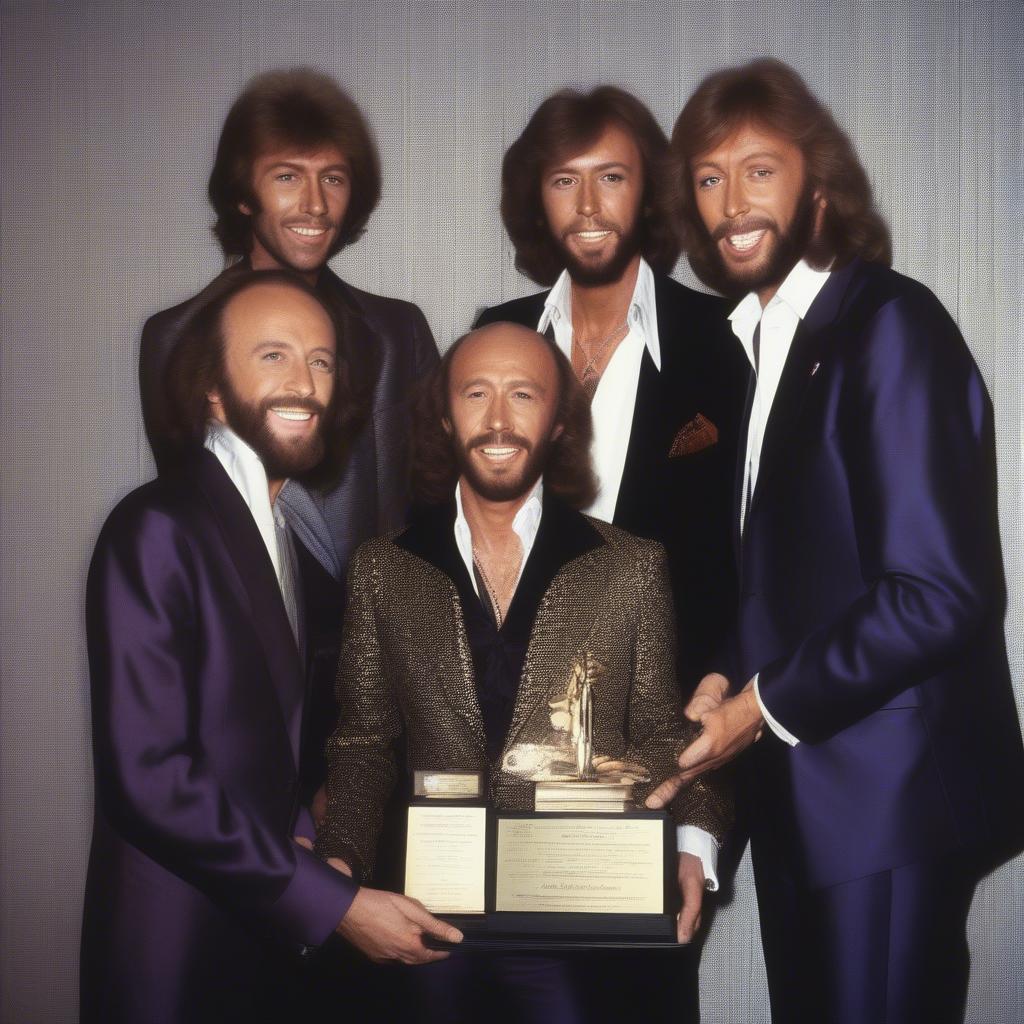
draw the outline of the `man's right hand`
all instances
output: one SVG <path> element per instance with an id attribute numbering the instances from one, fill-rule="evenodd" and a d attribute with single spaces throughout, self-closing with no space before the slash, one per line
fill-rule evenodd
<path id="1" fill-rule="evenodd" d="M 390 892 L 363 887 L 358 890 L 354 899 L 337 929 L 339 934 L 376 962 L 396 960 L 409 964 L 420 964 L 446 959 L 449 953 L 428 948 L 423 941 L 424 935 L 432 935 L 441 940 L 456 943 L 462 940 L 462 933 L 454 927 L 434 917 L 416 900 Z"/>

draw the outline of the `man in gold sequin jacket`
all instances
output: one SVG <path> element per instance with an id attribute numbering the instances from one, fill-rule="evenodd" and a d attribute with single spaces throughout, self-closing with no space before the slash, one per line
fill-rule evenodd
<path id="1" fill-rule="evenodd" d="M 636 801 L 675 770 L 676 753 L 695 728 L 684 719 L 675 678 L 675 641 L 670 590 L 662 547 L 576 511 L 592 501 L 595 484 L 587 452 L 591 436 L 590 408 L 567 360 L 549 340 L 525 327 L 502 322 L 472 332 L 450 348 L 424 395 L 414 440 L 414 486 L 424 503 L 408 530 L 363 544 L 353 560 L 337 687 L 340 721 L 328 744 L 328 811 L 318 835 L 317 852 L 363 877 L 372 871 L 384 805 L 396 782 L 395 746 L 403 736 L 407 769 L 459 769 L 483 771 L 494 807 L 532 810 L 533 784 L 515 773 L 508 754 L 517 743 L 542 731 L 550 716 L 549 698 L 585 654 L 605 667 L 593 693 L 594 751 L 647 767 L 652 781 L 634 788 Z M 731 801 L 713 777 L 682 792 L 670 808 L 681 832 L 698 828 L 719 841 L 730 821 Z M 681 853 L 679 876 L 683 899 L 678 938 L 688 942 L 697 927 L 703 890 L 715 867 L 690 853 Z M 557 1019 L 582 1019 L 567 990 Z"/>

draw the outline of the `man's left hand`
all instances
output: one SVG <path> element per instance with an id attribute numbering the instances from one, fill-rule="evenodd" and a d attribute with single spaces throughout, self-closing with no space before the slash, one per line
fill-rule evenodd
<path id="1" fill-rule="evenodd" d="M 702 731 L 699 737 L 681 753 L 679 760 L 679 780 L 685 785 L 701 774 L 725 765 L 762 736 L 765 723 L 751 682 L 735 697 L 725 699 L 715 708 L 700 715 Z"/>
<path id="2" fill-rule="evenodd" d="M 682 906 L 677 918 L 677 942 L 682 943 L 690 943 L 701 924 L 701 914 L 705 885 L 704 869 L 699 857 L 686 852 L 678 854 L 678 882 L 682 899 Z"/>
<path id="3" fill-rule="evenodd" d="M 724 765 L 761 737 L 765 724 L 751 682 L 736 697 L 723 699 L 715 707 L 700 714 L 701 734 L 679 756 L 680 772 L 668 778 L 651 792 L 644 804 L 650 808 L 662 808 L 668 805 L 682 787 L 688 784 L 701 774 Z"/>

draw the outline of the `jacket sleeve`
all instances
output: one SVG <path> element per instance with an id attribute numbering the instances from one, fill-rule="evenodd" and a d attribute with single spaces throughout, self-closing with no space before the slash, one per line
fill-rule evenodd
<path id="1" fill-rule="evenodd" d="M 435 368 L 440 360 L 440 355 L 430 327 L 422 311 L 418 306 L 414 306 L 414 329 L 413 333 L 414 343 L 415 379 L 420 381 Z"/>
<path id="2" fill-rule="evenodd" d="M 760 669 L 758 687 L 765 706 L 784 727 L 803 741 L 820 741 L 849 726 L 959 657 L 1000 598 L 991 405 L 982 379 L 954 323 L 932 295 L 922 288 L 886 302 L 872 317 L 845 372 L 839 418 L 840 443 L 864 591 L 833 620 L 807 636 L 796 648 Z"/>
<path id="3" fill-rule="evenodd" d="M 323 857 L 337 856 L 346 861 L 358 877 L 366 877 L 372 870 L 377 842 L 382 823 L 383 810 L 396 780 L 395 746 L 402 731 L 401 714 L 388 674 L 379 633 L 375 589 L 381 575 L 371 553 L 372 542 L 357 549 L 349 573 L 348 599 L 336 685 L 339 721 L 327 744 L 328 779 L 327 783 L 328 809 L 317 838 L 316 851 Z"/>
<path id="4" fill-rule="evenodd" d="M 627 745 L 627 759 L 649 766 L 651 783 L 635 788 L 635 801 L 640 805 L 652 789 L 678 770 L 678 754 L 699 734 L 699 728 L 684 717 L 675 672 L 675 628 L 671 592 L 664 552 L 660 545 L 647 544 L 639 575 L 640 585 L 637 600 L 638 618 L 633 682 L 630 693 Z M 676 824 L 694 826 L 708 832 L 720 843 L 733 820 L 733 801 L 731 787 L 726 776 L 718 772 L 700 777 L 677 796 L 670 809 Z"/>
<path id="5" fill-rule="evenodd" d="M 204 695 L 197 650 L 209 624 L 199 620 L 194 592 L 194 558 L 188 534 L 167 513 L 136 509 L 127 513 L 123 504 L 101 533 L 90 568 L 87 589 L 87 628 L 97 802 L 106 818 L 126 841 L 233 913 L 258 921 L 298 945 L 318 945 L 333 932 L 355 895 L 355 885 L 294 843 L 285 828 L 276 828 L 220 777 L 203 749 L 198 727 Z"/>

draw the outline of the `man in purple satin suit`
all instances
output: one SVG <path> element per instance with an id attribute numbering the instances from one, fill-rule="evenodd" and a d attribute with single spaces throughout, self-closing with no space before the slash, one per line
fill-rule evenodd
<path id="1" fill-rule="evenodd" d="M 84 910 L 81 972 L 82 1020 L 105 1023 L 294 1020 L 298 957 L 338 932 L 372 958 L 424 962 L 444 956 L 424 947 L 425 933 L 458 940 L 459 933 L 404 897 L 363 887 L 311 853 L 312 821 L 298 800 L 306 687 L 303 669 L 304 624 L 293 540 L 275 500 L 287 478 L 323 485 L 339 467 L 353 416 L 345 364 L 338 356 L 332 315 L 312 287 L 285 271 L 248 272 L 196 314 L 165 373 L 177 469 L 129 494 L 110 515 L 97 543 L 88 579 L 87 616 L 96 788 L 95 824 Z"/>
<path id="2" fill-rule="evenodd" d="M 687 711 L 704 733 L 680 758 L 681 775 L 651 797 L 654 805 L 692 778 L 739 755 L 738 816 L 750 835 L 773 1017 L 776 1022 L 936 1022 L 961 1020 L 969 971 L 964 923 L 979 874 L 1021 845 L 1024 757 L 1002 633 L 1005 599 L 997 519 L 993 416 L 985 385 L 956 325 L 928 289 L 890 269 L 890 233 L 873 206 L 868 179 L 847 138 L 793 70 L 775 60 L 762 60 L 714 74 L 703 82 L 680 115 L 671 141 L 680 174 L 683 244 L 700 279 L 738 301 L 729 319 L 753 369 L 736 473 L 735 544 L 741 577 L 736 640 L 719 673 L 705 677 Z"/>

